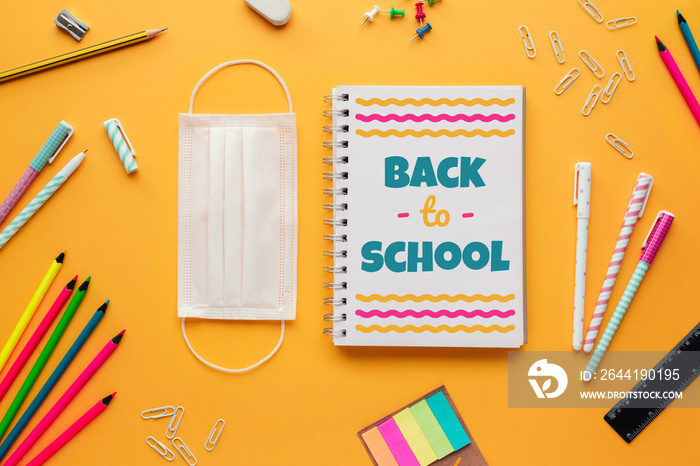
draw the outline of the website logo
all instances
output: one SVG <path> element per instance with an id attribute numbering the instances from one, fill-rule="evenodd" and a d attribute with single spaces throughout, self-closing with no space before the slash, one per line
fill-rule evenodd
<path id="1" fill-rule="evenodd" d="M 548 363 L 546 359 L 541 359 L 532 364 L 528 372 L 528 377 L 536 377 L 528 380 L 538 398 L 555 398 L 561 395 L 566 389 L 568 382 L 568 378 L 566 373 L 559 365 Z M 556 389 L 551 392 L 553 378 L 556 382 Z M 542 380 L 542 385 L 540 385 L 539 380 Z"/>

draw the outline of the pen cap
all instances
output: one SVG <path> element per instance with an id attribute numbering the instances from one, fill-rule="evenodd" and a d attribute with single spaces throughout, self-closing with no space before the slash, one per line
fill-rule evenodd
<path id="1" fill-rule="evenodd" d="M 590 162 L 578 162 L 575 167 L 574 200 L 574 205 L 577 205 L 577 218 L 590 218 L 590 213 L 591 180 L 592 167 Z"/>
<path id="2" fill-rule="evenodd" d="M 113 118 L 104 122 L 104 126 L 111 141 L 124 167 L 128 174 L 132 173 L 138 169 L 138 166 L 134 160 L 135 152 L 130 142 L 123 129 L 121 122 L 117 118 Z"/>
<path id="3" fill-rule="evenodd" d="M 640 261 L 651 264 L 672 223 L 674 219 L 674 215 L 666 211 L 660 211 L 657 216 L 649 234 L 642 245 L 643 251 Z"/>
<path id="4" fill-rule="evenodd" d="M 72 126 L 65 121 L 61 121 L 41 148 L 30 164 L 30 167 L 36 171 L 41 171 L 47 162 L 51 163 L 56 156 L 65 145 L 68 140 L 72 135 L 74 131 Z"/>

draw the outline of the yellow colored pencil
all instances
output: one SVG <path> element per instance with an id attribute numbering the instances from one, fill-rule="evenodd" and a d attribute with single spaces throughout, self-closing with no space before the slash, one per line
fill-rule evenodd
<path id="1" fill-rule="evenodd" d="M 63 251 L 52 263 L 50 267 L 33 296 L 29 304 L 22 315 L 18 323 L 4 347 L 0 353 L 0 369 L 1 371 L 34 314 L 39 305 L 59 271 L 63 263 L 65 251 Z"/>
<path id="2" fill-rule="evenodd" d="M 167 29 L 157 29 L 153 30 L 147 30 L 107 42 L 85 48 L 17 68 L 0 73 L 0 83 L 54 67 L 113 50 L 141 42 L 154 37 Z"/>

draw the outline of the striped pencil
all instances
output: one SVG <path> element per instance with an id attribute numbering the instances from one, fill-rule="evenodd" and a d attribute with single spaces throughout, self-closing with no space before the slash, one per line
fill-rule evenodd
<path id="1" fill-rule="evenodd" d="M 642 216 L 653 182 L 653 177 L 645 173 L 640 173 L 638 177 L 622 223 L 621 229 L 613 252 L 597 302 L 584 342 L 584 350 L 587 354 L 593 349 L 598 333 L 603 318 L 630 238 L 638 218 Z"/>

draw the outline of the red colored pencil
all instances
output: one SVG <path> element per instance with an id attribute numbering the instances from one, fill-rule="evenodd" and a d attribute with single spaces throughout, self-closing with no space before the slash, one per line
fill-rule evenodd
<path id="1" fill-rule="evenodd" d="M 31 461 L 26 466 L 39 466 L 43 464 L 78 433 L 100 414 L 105 410 L 113 398 L 116 394 L 116 391 L 110 395 L 102 399 L 82 416 L 64 432 L 60 435 Z"/>
<path id="2" fill-rule="evenodd" d="M 28 435 L 25 439 L 8 459 L 3 466 L 16 466 L 19 462 L 44 433 L 78 393 L 116 349 L 125 331 L 124 330 L 110 340 L 107 344 L 73 383 L 50 410 L 46 415 Z"/>
<path id="3" fill-rule="evenodd" d="M 61 310 L 68 300 L 73 291 L 78 277 L 76 275 L 59 294 L 57 298 L 17 358 L 0 384 L 0 401 L 5 395 L 42 339 L 49 329 Z"/>

